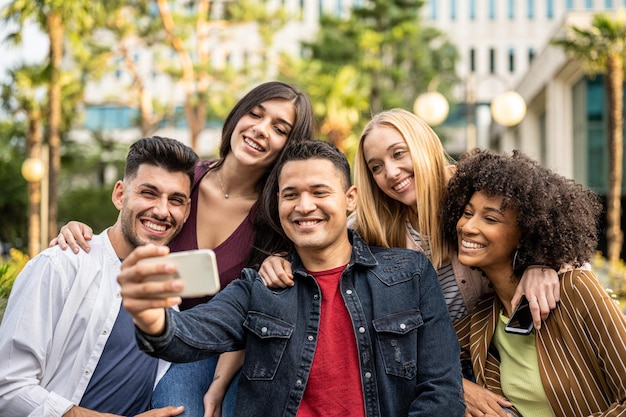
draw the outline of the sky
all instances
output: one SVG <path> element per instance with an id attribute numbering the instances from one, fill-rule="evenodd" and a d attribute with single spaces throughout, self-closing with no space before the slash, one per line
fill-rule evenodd
<path id="1" fill-rule="evenodd" d="M 0 80 L 4 81 L 6 76 L 6 71 L 22 63 L 29 63 L 40 62 L 46 57 L 48 50 L 48 41 L 46 35 L 41 33 L 35 25 L 29 25 L 25 28 L 23 36 L 23 44 L 16 46 L 5 40 L 6 36 L 16 27 L 7 27 L 5 23 L 0 23 Z M 0 9 L 4 9 L 5 6 L 10 3 L 10 0 L 0 0 Z"/>

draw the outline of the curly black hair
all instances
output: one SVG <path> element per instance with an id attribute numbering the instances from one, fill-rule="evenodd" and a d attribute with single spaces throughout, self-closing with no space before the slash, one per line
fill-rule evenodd
<path id="1" fill-rule="evenodd" d="M 519 278 L 529 265 L 547 265 L 557 270 L 565 263 L 578 267 L 589 261 L 597 246 L 598 223 L 602 208 L 598 196 L 592 191 L 546 168 L 519 151 L 515 151 L 511 154 L 498 154 L 488 150 L 475 149 L 461 156 L 456 168 L 456 172 L 449 182 L 442 214 L 444 237 L 449 244 L 458 249 L 456 225 L 472 195 L 479 190 L 491 196 L 503 196 L 502 209 L 518 208 L 517 226 L 521 229 L 520 247 L 517 254 L 514 276 Z"/>

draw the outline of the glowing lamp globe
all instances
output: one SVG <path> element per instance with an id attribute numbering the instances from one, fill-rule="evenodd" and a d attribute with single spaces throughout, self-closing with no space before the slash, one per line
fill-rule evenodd
<path id="1" fill-rule="evenodd" d="M 449 109 L 449 104 L 445 97 L 440 93 L 434 91 L 425 93 L 418 96 L 414 103 L 413 110 L 415 114 L 426 122 L 429 126 L 437 126 L 444 122 L 448 115 Z"/>
<path id="2" fill-rule="evenodd" d="M 27 158 L 23 163 L 21 169 L 21 174 L 27 181 L 31 182 L 35 182 L 40 181 L 44 177 L 45 173 L 45 165 L 40 159 L 36 158 Z"/>
<path id="3" fill-rule="evenodd" d="M 491 113 L 494 121 L 504 126 L 510 127 L 519 124 L 524 118 L 526 111 L 526 103 L 520 94 L 514 91 L 508 91 L 495 97 L 491 104 Z"/>

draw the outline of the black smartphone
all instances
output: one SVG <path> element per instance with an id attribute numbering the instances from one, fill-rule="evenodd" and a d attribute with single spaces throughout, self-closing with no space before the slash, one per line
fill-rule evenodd
<path id="1" fill-rule="evenodd" d="M 527 299 L 524 295 L 520 302 L 511 316 L 505 328 L 505 332 L 524 335 L 530 334 L 534 326 L 529 304 Z"/>

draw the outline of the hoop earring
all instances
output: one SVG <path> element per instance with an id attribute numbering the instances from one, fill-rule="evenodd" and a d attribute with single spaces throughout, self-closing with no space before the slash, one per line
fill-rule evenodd
<path id="1" fill-rule="evenodd" d="M 518 250 L 520 249 L 516 249 L 514 256 L 512 265 L 513 269 L 514 271 L 516 267 L 516 261 L 518 253 Z"/>

